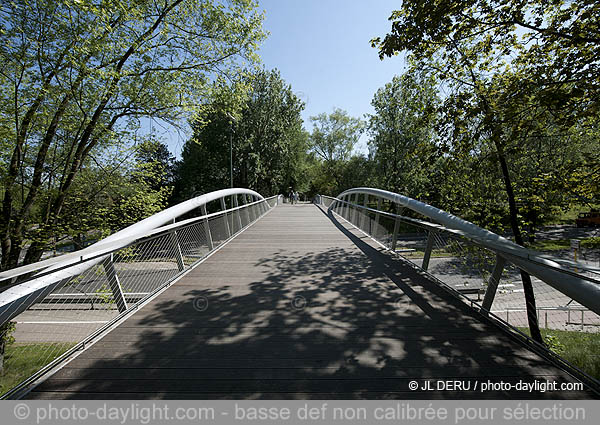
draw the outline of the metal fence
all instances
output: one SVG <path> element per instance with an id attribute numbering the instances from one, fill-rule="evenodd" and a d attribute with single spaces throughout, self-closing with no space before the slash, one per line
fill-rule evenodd
<path id="1" fill-rule="evenodd" d="M 6 272 L 0 274 L 0 285 L 4 283 L 4 291 L 0 295 L 0 317 L 4 328 L 14 327 L 14 343 L 7 345 L 4 357 L 4 369 L 0 377 L 1 390 L 5 399 L 71 355 L 166 288 L 180 276 L 272 209 L 280 201 L 278 196 L 264 199 L 253 191 L 231 189 L 188 200 L 185 208 L 172 208 L 168 218 L 165 214 L 160 220 L 172 222 L 149 231 L 139 228 L 120 232 L 107 243 L 99 243 L 82 251 Z M 207 205 L 221 210 L 208 214 Z M 195 213 L 200 216 L 187 218 Z"/>
<path id="2" fill-rule="evenodd" d="M 527 333 L 528 323 L 523 286 L 520 274 L 521 268 L 531 274 L 540 328 L 560 330 L 594 332 L 600 332 L 599 302 L 600 298 L 600 270 L 589 265 L 548 257 L 540 253 L 525 249 L 501 237 L 433 207 L 390 192 L 367 188 L 347 190 L 336 198 L 320 196 L 321 203 L 386 248 L 395 252 L 422 269 L 460 295 L 462 299 L 478 310 L 484 311 L 514 327 Z M 403 214 L 410 210 L 411 218 Z"/>

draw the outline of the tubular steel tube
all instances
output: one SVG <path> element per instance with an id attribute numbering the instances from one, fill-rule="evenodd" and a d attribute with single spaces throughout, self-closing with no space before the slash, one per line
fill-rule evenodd
<path id="1" fill-rule="evenodd" d="M 359 194 L 371 195 L 385 199 L 407 208 L 431 219 L 448 229 L 460 232 L 460 234 L 481 246 L 495 252 L 528 273 L 537 277 L 549 285 L 600 315 L 600 285 L 577 275 L 571 272 L 558 262 L 541 256 L 541 254 L 527 249 L 501 236 L 435 207 L 399 194 L 379 189 L 361 187 L 345 191 L 338 195 L 337 200 L 347 196 L 355 195 L 355 201 Z"/>
<path id="2" fill-rule="evenodd" d="M 152 231 L 197 208 L 201 207 L 214 200 L 233 195 L 254 196 L 259 200 L 265 200 L 262 196 L 256 192 L 248 189 L 238 188 L 232 188 L 213 192 L 196 197 L 166 209 L 124 229 L 92 245 L 77 252 L 46 261 L 0 273 L 0 281 L 16 277 L 32 271 L 43 272 L 44 276 L 32 279 L 9 288 L 0 294 L 0 324 L 10 320 L 58 288 L 69 282 L 72 277 L 76 276 L 104 260 L 111 253 L 120 248 L 124 247 Z M 106 249 L 110 250 L 107 255 L 93 256 L 100 253 Z M 95 257 L 87 261 L 81 261 L 88 257 Z M 53 270 L 57 272 L 48 273 Z"/>

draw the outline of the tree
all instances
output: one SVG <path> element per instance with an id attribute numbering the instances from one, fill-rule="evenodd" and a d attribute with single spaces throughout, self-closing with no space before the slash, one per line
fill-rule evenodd
<path id="1" fill-rule="evenodd" d="M 149 185 L 152 190 L 156 191 L 164 187 L 173 186 L 175 178 L 175 159 L 165 144 L 157 140 L 148 140 L 136 146 L 135 154 L 139 169 L 137 178 Z"/>
<path id="2" fill-rule="evenodd" d="M 378 170 L 377 185 L 388 190 L 405 194 L 420 200 L 429 195 L 429 176 L 437 155 L 435 130 L 436 110 L 438 102 L 435 80 L 430 76 L 416 73 L 406 73 L 401 76 L 395 76 L 392 81 L 376 92 L 371 103 L 376 113 L 368 116 L 368 129 L 371 136 L 369 146 Z"/>
<path id="3" fill-rule="evenodd" d="M 532 89 L 540 92 L 538 100 L 548 108 L 576 118 L 585 115 L 596 117 L 598 112 L 598 98 L 597 93 L 600 88 L 600 69 L 597 65 L 600 54 L 600 23 L 598 19 L 600 6 L 596 0 L 579 0 L 566 2 L 561 0 L 535 0 L 529 1 L 509 0 L 482 0 L 468 1 L 440 0 L 426 3 L 412 0 L 403 2 L 403 8 L 391 14 L 392 30 L 383 40 L 377 38 L 372 40 L 381 47 L 381 54 L 390 54 L 408 48 L 417 55 L 429 56 L 439 46 L 447 46 L 449 40 L 458 46 L 465 40 L 478 39 L 476 50 L 488 55 L 493 54 L 527 71 L 520 75 L 519 84 L 524 93 Z M 474 52 L 464 51 L 467 55 Z"/>
<path id="4" fill-rule="evenodd" d="M 316 116 L 310 117 L 313 124 L 313 130 L 310 136 L 310 149 L 323 163 L 322 171 L 334 182 L 334 187 L 338 190 L 343 186 L 342 181 L 342 174 L 344 165 L 351 157 L 354 147 L 358 141 L 364 129 L 365 125 L 361 119 L 349 116 L 346 111 L 336 108 L 330 114 L 322 113 Z"/>
<path id="5" fill-rule="evenodd" d="M 358 118 L 350 117 L 347 112 L 336 107 L 333 112 L 329 114 L 323 113 L 310 118 L 313 123 L 313 131 L 311 134 L 311 149 L 323 160 L 330 163 L 337 161 L 341 161 L 348 160 L 364 128 L 364 123 Z"/>
<path id="6" fill-rule="evenodd" d="M 464 155 L 468 152 L 481 152 L 486 150 L 486 144 L 493 147 L 493 157 L 500 169 L 509 208 L 509 220 L 516 244 L 524 245 L 519 220 L 519 213 L 516 201 L 514 182 L 509 167 L 509 154 L 523 134 L 531 134 L 531 110 L 524 94 L 532 95 L 531 91 L 522 91 L 523 66 L 513 72 L 508 65 L 511 52 L 519 52 L 528 47 L 520 42 L 512 24 L 491 35 L 486 30 L 474 31 L 467 23 L 493 11 L 488 9 L 490 2 L 483 1 L 471 3 L 448 1 L 429 3 L 405 1 L 401 10 L 392 13 L 392 31 L 383 39 L 374 39 L 372 44 L 379 46 L 381 58 L 406 49 L 411 53 L 411 69 L 432 69 L 445 85 L 449 94 L 444 102 L 445 124 L 448 145 L 458 153 Z M 526 272 L 521 271 L 527 307 L 530 331 L 535 340 L 543 342 L 538 326 L 534 295 L 530 277 Z M 537 109 L 542 116 L 545 111 Z"/>
<path id="7" fill-rule="evenodd" d="M 63 213 L 48 246 L 56 249 L 57 245 L 73 243 L 75 249 L 80 249 L 97 240 L 162 210 L 167 205 L 167 201 L 173 190 L 173 185 L 164 180 L 166 173 L 151 156 L 143 155 L 152 146 L 165 146 L 161 143 L 156 141 L 144 141 L 139 144 L 126 150 L 118 149 L 98 155 L 92 154 L 84 164 L 65 199 Z M 33 226 L 25 231 L 26 239 L 35 240 L 38 236 L 39 229 Z M 38 215 L 44 208 L 36 208 L 32 214 L 32 218 L 42 221 Z M 51 201 L 51 194 L 44 194 L 44 199 Z M 157 184 L 163 180 L 164 184 Z"/>
<path id="8" fill-rule="evenodd" d="M 16 323 L 12 321 L 8 321 L 0 325 L 0 373 L 4 373 L 4 363 L 6 348 L 9 345 L 13 344 L 16 341 L 12 335 L 16 328 Z"/>
<path id="9" fill-rule="evenodd" d="M 264 70 L 247 77 L 246 85 L 249 89 L 240 105 L 234 122 L 230 114 L 223 110 L 222 103 L 215 107 L 215 101 L 194 124 L 194 136 L 185 144 L 182 154 L 182 160 L 178 168 L 178 197 L 185 198 L 194 193 L 201 193 L 224 188 L 229 186 L 229 145 L 231 136 L 233 152 L 233 170 L 234 186 L 251 188 L 265 195 L 283 193 L 289 185 L 298 180 L 298 166 L 306 150 L 306 136 L 302 128 L 301 111 L 304 105 L 282 78 L 277 70 L 268 71 Z M 219 95 L 218 99 L 233 97 Z"/>
<path id="10" fill-rule="evenodd" d="M 418 65 L 412 69 L 434 68 L 452 93 L 446 100 L 445 109 L 452 112 L 445 117 L 455 117 L 440 134 L 451 134 L 455 144 L 460 132 L 491 140 L 487 135 L 494 134 L 493 141 L 501 154 L 496 158 L 501 168 L 509 203 L 511 220 L 516 221 L 519 216 L 545 215 L 536 207 L 529 205 L 521 215 L 511 199 L 509 181 L 517 179 L 512 185 L 550 180 L 530 173 L 522 179 L 519 171 L 529 167 L 515 166 L 522 159 L 539 163 L 540 157 L 549 159 L 538 168 L 538 174 L 546 174 L 553 165 L 550 159 L 556 152 L 557 140 L 562 146 L 571 145 L 582 139 L 571 136 L 585 131 L 597 121 L 600 78 L 598 63 L 600 43 L 597 2 L 584 0 L 572 2 L 478 0 L 470 2 L 444 0 L 428 3 L 405 1 L 401 10 L 391 13 L 392 30 L 384 39 L 374 39 L 382 57 L 407 48 Z M 551 180 L 564 182 L 574 175 L 591 176 L 589 169 L 597 171 L 599 140 L 588 139 L 587 148 L 579 144 L 577 148 L 589 153 L 586 159 L 559 160 L 567 166 L 555 169 L 566 173 Z M 560 208 L 566 199 L 551 189 L 552 185 L 545 184 L 535 186 L 548 191 L 542 204 L 547 208 Z M 563 184 L 563 188 L 578 192 L 574 186 Z M 528 227 L 537 220 L 527 218 Z"/>
<path id="11" fill-rule="evenodd" d="M 236 123 L 235 131 L 240 144 L 237 152 L 240 182 L 243 187 L 250 187 L 267 195 L 283 193 L 292 176 L 284 174 L 293 170 L 293 162 L 298 154 L 298 149 L 303 150 L 305 137 L 303 133 L 301 112 L 304 108 L 304 104 L 284 81 L 277 70 L 259 73 L 253 81 L 248 101 L 243 110 L 241 119 Z"/>
<path id="12" fill-rule="evenodd" d="M 141 117 L 148 117 L 174 124 L 184 121 L 201 103 L 207 93 L 210 76 L 236 74 L 240 60 L 250 63 L 256 60 L 255 51 L 264 35 L 261 30 L 262 16 L 254 11 L 256 4 L 248 0 L 230 0 L 226 5 L 208 0 L 165 0 L 158 2 L 111 0 L 100 2 L 89 0 L 36 0 L 21 2 L 2 0 L 0 42 L 0 82 L 2 86 L 0 121 L 0 133 L 10 141 L 10 154 L 1 158 L 7 171 L 2 174 L 2 212 L 0 223 L 3 269 L 17 266 L 24 243 L 24 233 L 30 224 L 33 210 L 41 208 L 38 237 L 29 244 L 24 260 L 25 264 L 37 261 L 61 222 L 67 198 L 87 159 L 97 148 L 132 138 Z"/>

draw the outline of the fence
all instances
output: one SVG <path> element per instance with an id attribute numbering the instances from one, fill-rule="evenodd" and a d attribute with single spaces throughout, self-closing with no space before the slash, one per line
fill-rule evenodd
<path id="1" fill-rule="evenodd" d="M 5 330 L 13 329 L 14 343 L 7 345 L 4 355 L 4 369 L 0 378 L 1 390 L 5 398 L 10 397 L 22 388 L 76 352 L 166 288 L 180 276 L 265 214 L 279 202 L 278 196 L 264 199 L 255 192 L 243 189 L 229 189 L 198 197 L 162 212 L 81 251 L 0 273 L 0 286 L 4 282 L 5 289 L 0 295 L 0 322 Z M 221 210 L 211 214 L 207 214 L 207 205 Z M 185 218 L 198 211 L 201 216 Z"/>
<path id="2" fill-rule="evenodd" d="M 600 270 L 589 265 L 547 257 L 539 253 L 527 250 L 501 237 L 435 208 L 393 193 L 366 188 L 359 188 L 344 192 L 336 198 L 321 196 L 320 201 L 327 207 L 385 247 L 394 251 L 442 282 L 475 308 L 491 313 L 511 326 L 527 331 L 528 324 L 523 285 L 521 281 L 520 269 L 524 270 L 531 274 L 540 327 L 550 329 L 592 332 L 600 332 L 599 302 L 600 298 Z M 405 208 L 411 210 L 418 218 L 402 215 Z"/>

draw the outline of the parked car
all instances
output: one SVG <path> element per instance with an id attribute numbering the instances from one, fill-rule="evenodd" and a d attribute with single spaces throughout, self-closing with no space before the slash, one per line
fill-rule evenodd
<path id="1" fill-rule="evenodd" d="M 600 226 L 600 211 L 592 211 L 588 212 L 581 212 L 576 220 L 576 227 L 596 227 Z"/>

